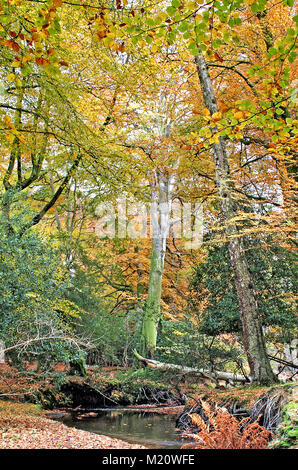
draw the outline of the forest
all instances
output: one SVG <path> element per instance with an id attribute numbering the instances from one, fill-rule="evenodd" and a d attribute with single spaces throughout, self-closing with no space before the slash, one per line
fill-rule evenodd
<path id="1" fill-rule="evenodd" d="M 151 444 L 122 434 L 119 441 L 104 441 L 118 436 L 78 426 L 99 421 L 98 408 L 141 409 L 147 418 L 177 420 L 182 448 L 292 448 L 297 446 L 297 278 L 296 274 L 297 220 L 297 10 L 292 0 L 64 0 L 0 0 L 0 286 L 0 448 L 77 448 L 80 432 L 82 448 L 137 448 Z M 71 426 L 54 421 L 55 414 L 68 417 L 71 410 Z M 29 437 L 28 426 L 36 430 L 35 443 Z M 110 415 L 107 428 L 115 426 Z M 167 418 L 160 412 L 169 407 Z M 154 447 L 164 448 L 161 439 Z"/>

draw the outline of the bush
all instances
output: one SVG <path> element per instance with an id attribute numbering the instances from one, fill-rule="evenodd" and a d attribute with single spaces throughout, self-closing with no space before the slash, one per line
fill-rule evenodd
<path id="1" fill-rule="evenodd" d="M 35 234 L 30 232 L 21 238 L 1 233 L 0 254 L 0 285 L 1 289 L 0 310 L 0 338 L 5 344 L 6 348 L 11 348 L 6 355 L 15 364 L 21 364 L 25 360 L 41 362 L 46 368 L 53 361 L 68 362 L 76 352 L 77 348 L 73 341 L 74 337 L 70 321 L 71 315 L 59 306 L 67 284 L 67 279 L 57 253 Z"/>
<path id="2" fill-rule="evenodd" d="M 206 364 L 220 370 L 224 368 L 228 362 L 230 367 L 234 367 L 232 363 L 237 363 L 240 361 L 242 352 L 239 345 L 234 339 L 230 338 L 213 337 L 200 333 L 199 329 L 195 327 L 191 318 L 187 317 L 182 321 L 177 321 L 161 320 L 161 326 L 158 338 L 158 346 L 157 351 L 159 360 L 192 367 L 206 367 Z"/>

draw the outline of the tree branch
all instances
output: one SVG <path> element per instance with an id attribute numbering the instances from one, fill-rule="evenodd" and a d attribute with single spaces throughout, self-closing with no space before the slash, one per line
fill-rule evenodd
<path id="1" fill-rule="evenodd" d="M 30 222 L 24 225 L 19 233 L 20 238 L 24 234 L 26 230 L 39 223 L 44 216 L 54 205 L 64 190 L 67 186 L 69 182 L 71 177 L 78 166 L 82 158 L 82 154 L 79 154 L 75 160 L 61 184 L 51 199 L 43 208 L 39 213 L 34 216 Z"/>

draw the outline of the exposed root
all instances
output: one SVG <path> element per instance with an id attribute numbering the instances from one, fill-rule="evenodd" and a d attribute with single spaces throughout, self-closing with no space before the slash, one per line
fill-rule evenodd
<path id="1" fill-rule="evenodd" d="M 257 400 L 257 401 L 250 409 L 246 409 L 236 401 L 223 403 L 216 405 L 212 405 L 213 411 L 217 408 L 225 410 L 239 420 L 246 418 L 249 418 L 249 422 L 256 422 L 256 421 L 270 432 L 274 434 L 281 421 L 281 415 L 282 411 L 289 399 L 289 390 L 285 387 L 281 387 L 279 388 L 274 388 Z M 208 422 L 208 416 L 205 412 L 205 402 L 200 399 L 191 407 L 186 409 L 177 419 L 177 427 L 179 427 L 181 431 L 186 432 L 197 430 L 190 416 L 194 414 L 198 416 L 206 423 Z"/>

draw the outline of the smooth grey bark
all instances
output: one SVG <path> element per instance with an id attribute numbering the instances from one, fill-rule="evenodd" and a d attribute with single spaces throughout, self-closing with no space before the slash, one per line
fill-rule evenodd
<path id="1" fill-rule="evenodd" d="M 155 356 L 157 336 L 157 330 L 160 317 L 160 304 L 161 298 L 162 280 L 167 242 L 167 238 L 169 233 L 172 201 L 172 196 L 174 184 L 174 176 L 171 176 L 162 171 L 156 171 L 153 183 L 152 182 L 151 203 L 152 243 L 152 249 L 147 300 L 142 324 L 141 341 L 141 350 L 142 354 L 150 358 Z"/>
<path id="2" fill-rule="evenodd" d="M 175 183 L 175 173 L 163 168 L 163 164 L 155 168 L 151 184 L 151 205 L 152 249 L 149 278 L 148 293 L 142 324 L 141 341 L 140 345 L 142 354 L 150 358 L 155 357 L 158 324 L 160 317 L 160 307 L 164 262 L 167 245 L 167 239 L 171 225 L 170 215 L 171 215 L 173 192 Z M 174 122 L 169 116 L 168 110 L 169 102 L 166 94 L 161 94 L 154 110 L 154 118 L 151 125 L 151 132 L 158 140 L 168 138 L 170 134 L 171 127 Z M 179 157 L 171 165 L 172 169 L 177 169 L 179 165 Z"/>
<path id="3" fill-rule="evenodd" d="M 244 345 L 250 369 L 252 381 L 264 384 L 271 383 L 277 380 L 272 371 L 268 357 L 265 344 L 260 315 L 254 289 L 254 282 L 250 272 L 243 245 L 243 240 L 239 233 L 236 223 L 233 221 L 237 211 L 237 200 L 234 196 L 233 185 L 230 174 L 225 141 L 221 136 L 218 143 L 213 143 L 213 153 L 215 168 L 216 183 L 220 200 L 220 205 L 225 224 L 225 233 L 228 240 L 228 247 L 230 259 L 235 278 L 236 287 L 239 305 L 240 306 Z M 218 106 L 206 62 L 201 52 L 195 58 L 198 74 L 203 95 L 204 102 L 211 115 L 218 111 Z M 212 132 L 217 132 L 215 127 Z"/>

